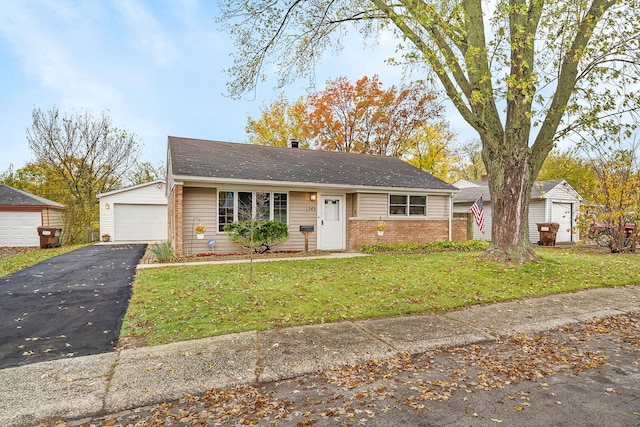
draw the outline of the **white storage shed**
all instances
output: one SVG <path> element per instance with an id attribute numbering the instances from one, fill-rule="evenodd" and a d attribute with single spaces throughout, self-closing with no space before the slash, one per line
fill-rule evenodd
<path id="1" fill-rule="evenodd" d="M 556 222 L 560 225 L 556 238 L 556 243 L 571 242 L 577 242 L 579 238 L 576 222 L 582 197 L 563 179 L 557 180 L 539 181 L 534 184 L 529 207 L 529 234 L 531 243 L 537 243 L 539 239 L 539 234 L 536 223 Z M 490 240 L 492 227 L 491 208 L 491 201 L 487 181 L 472 181 L 462 180 L 453 184 L 461 190 L 453 197 L 454 213 L 467 213 L 474 202 L 482 196 L 483 200 L 485 227 L 485 234 L 481 233 L 474 222 L 473 227 L 473 240 Z"/>

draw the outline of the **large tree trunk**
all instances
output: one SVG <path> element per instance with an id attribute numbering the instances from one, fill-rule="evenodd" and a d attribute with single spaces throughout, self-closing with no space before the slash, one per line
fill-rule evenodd
<path id="1" fill-rule="evenodd" d="M 519 150 L 511 144 L 509 152 L 496 153 L 484 148 L 483 153 L 487 167 L 491 200 L 492 231 L 491 236 L 491 245 L 484 255 L 487 259 L 502 262 L 522 263 L 533 260 L 539 260 L 530 243 L 528 224 L 529 202 L 534 179 L 530 159 L 530 151 L 526 145 L 520 145 Z"/>

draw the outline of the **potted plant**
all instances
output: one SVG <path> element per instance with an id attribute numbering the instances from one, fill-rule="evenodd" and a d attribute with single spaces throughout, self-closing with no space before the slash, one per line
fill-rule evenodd
<path id="1" fill-rule="evenodd" d="M 109 242 L 110 240 L 110 234 L 106 233 L 105 233 L 100 237 L 102 237 L 102 241 L 105 242 Z"/>
<path id="2" fill-rule="evenodd" d="M 375 226 L 377 233 L 378 236 L 383 236 L 387 226 L 385 221 L 380 220 L 376 222 Z"/>
<path id="3" fill-rule="evenodd" d="M 204 238 L 204 234 L 206 230 L 206 225 L 199 223 L 194 227 L 194 231 L 195 231 L 197 239 L 202 239 Z"/>

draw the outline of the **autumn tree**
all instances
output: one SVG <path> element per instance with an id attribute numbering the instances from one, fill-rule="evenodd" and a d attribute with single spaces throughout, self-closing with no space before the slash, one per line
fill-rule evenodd
<path id="1" fill-rule="evenodd" d="M 544 163 L 538 176 L 538 181 L 547 180 L 564 179 L 586 200 L 593 200 L 598 191 L 598 178 L 594 166 L 587 156 L 581 155 L 579 150 L 574 148 L 563 151 L 554 150 L 549 154 Z"/>
<path id="2" fill-rule="evenodd" d="M 489 2 L 478 0 L 455 0 L 431 3 L 419 0 L 383 1 L 320 0 L 312 2 L 277 0 L 226 0 L 222 6 L 221 20 L 235 39 L 237 48 L 228 88 L 231 95 L 238 95 L 250 90 L 266 75 L 267 66 L 276 61 L 279 83 L 283 85 L 303 75 L 309 76 L 327 48 L 340 49 L 341 37 L 350 25 L 358 26 L 364 36 L 375 36 L 379 31 L 394 32 L 405 55 L 397 60 L 415 65 L 417 70 L 431 70 L 424 75 L 437 81 L 465 120 L 478 134 L 482 143 L 482 158 L 488 173 L 493 215 L 503 226 L 492 228 L 491 245 L 485 256 L 496 260 L 522 262 L 536 258 L 529 241 L 527 220 L 531 190 L 544 161 L 556 140 L 584 127 L 598 127 L 605 130 L 620 123 L 614 119 L 627 112 L 638 110 L 638 98 L 631 86 L 639 82 L 638 63 L 640 23 L 640 5 L 637 0 L 516 0 Z"/>
<path id="3" fill-rule="evenodd" d="M 65 204 L 65 235 L 72 240 L 82 240 L 98 219 L 98 194 L 117 189 L 121 184 L 127 173 L 136 162 L 138 155 L 138 147 L 133 135 L 114 127 L 108 115 L 104 112 L 98 117 L 91 116 L 88 112 L 78 113 L 62 113 L 55 107 L 47 111 L 35 109 L 32 114 L 32 125 L 27 131 L 27 140 L 38 165 L 49 184 L 58 188 L 67 198 L 58 202 Z"/>
<path id="4" fill-rule="evenodd" d="M 301 98 L 291 104 L 282 92 L 278 99 L 262 107 L 260 117 L 256 119 L 249 117 L 246 128 L 245 129 L 249 137 L 249 142 L 260 145 L 287 147 L 292 139 L 299 142 L 301 148 L 309 148 L 309 137 L 304 131 L 304 123 L 306 119 L 306 105 Z"/>
<path id="5" fill-rule="evenodd" d="M 443 122 L 431 125 L 425 125 L 420 132 L 414 135 L 405 142 L 406 148 L 403 158 L 410 164 L 428 172 L 434 176 L 448 182 L 455 181 L 457 176 L 455 166 L 459 161 L 459 155 L 454 145 L 455 134 L 450 131 L 446 123 Z"/>
<path id="6" fill-rule="evenodd" d="M 584 141 L 580 146 L 582 151 L 588 158 L 596 178 L 596 190 L 592 194 L 586 207 L 588 211 L 584 217 L 587 221 L 591 219 L 606 226 L 611 235 L 612 239 L 610 246 L 613 252 L 620 252 L 629 248 L 631 242 L 624 240 L 629 237 L 625 231 L 625 224 L 640 221 L 640 140 L 627 138 L 622 131 L 620 134 L 610 134 L 606 141 Z"/>
<path id="7" fill-rule="evenodd" d="M 328 82 L 325 89 L 308 95 L 308 113 L 304 128 L 317 148 L 331 151 L 354 152 L 403 157 L 407 150 L 407 142 L 423 134 L 426 125 L 435 123 L 441 116 L 442 107 L 436 103 L 434 94 L 423 83 L 415 82 L 397 89 L 394 85 L 385 90 L 377 76 L 370 78 L 365 76 L 353 84 L 344 76 Z"/>

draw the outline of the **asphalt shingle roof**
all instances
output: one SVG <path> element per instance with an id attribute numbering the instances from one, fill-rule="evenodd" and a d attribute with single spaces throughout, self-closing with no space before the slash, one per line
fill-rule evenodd
<path id="1" fill-rule="evenodd" d="M 474 202 L 482 196 L 485 202 L 491 200 L 489 191 L 488 182 L 484 181 L 468 181 L 476 185 L 462 188 L 460 190 L 453 198 L 454 203 L 463 202 Z M 543 198 L 543 195 L 551 190 L 562 182 L 564 180 L 547 180 L 545 181 L 536 181 L 532 189 L 531 195 L 531 199 L 539 199 Z"/>
<path id="2" fill-rule="evenodd" d="M 62 208 L 64 207 L 63 205 L 58 203 L 14 188 L 4 184 L 0 184 L 0 205 L 11 206 L 42 206 Z"/>
<path id="3" fill-rule="evenodd" d="M 455 187 L 397 158 L 371 155 L 278 147 L 183 138 L 170 136 L 168 139 L 172 174 L 176 176 L 301 183 L 394 188 L 418 188 L 457 191 Z"/>

